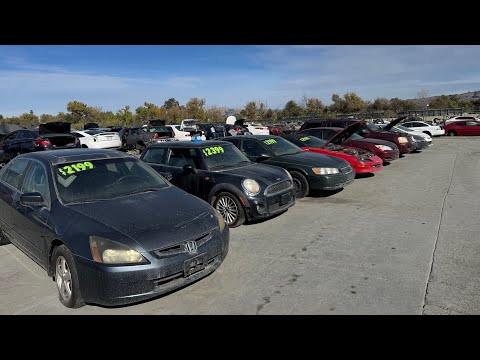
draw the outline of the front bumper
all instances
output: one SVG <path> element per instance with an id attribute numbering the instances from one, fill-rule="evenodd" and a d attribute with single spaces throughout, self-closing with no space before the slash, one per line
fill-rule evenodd
<path id="1" fill-rule="evenodd" d="M 286 210 L 295 204 L 295 191 L 294 186 L 288 189 L 271 195 L 264 195 L 249 197 L 247 199 L 250 207 L 245 207 L 248 220 L 256 220 L 270 217 Z"/>
<path id="2" fill-rule="evenodd" d="M 372 163 L 374 164 L 369 164 L 366 166 L 362 166 L 354 165 L 354 169 L 357 174 L 364 173 L 371 173 L 383 170 L 383 165 L 382 163 L 378 164 L 379 163 Z"/>
<path id="3" fill-rule="evenodd" d="M 441 136 L 445 135 L 445 130 L 443 129 L 439 130 L 432 130 L 431 133 L 432 136 Z"/>
<path id="4" fill-rule="evenodd" d="M 341 173 L 333 175 L 309 175 L 307 178 L 311 190 L 335 190 L 340 189 L 350 184 L 354 181 L 355 175 L 355 171 L 351 167 L 351 171 L 347 173 Z"/>
<path id="5" fill-rule="evenodd" d="M 414 151 L 418 148 L 417 147 L 414 143 L 408 142 L 407 143 L 403 143 L 398 145 L 400 155 Z"/>
<path id="6" fill-rule="evenodd" d="M 416 144 L 416 148 L 417 146 L 416 150 L 422 150 L 428 148 L 432 143 L 433 142 L 421 141 L 417 141 Z"/>
<path id="7" fill-rule="evenodd" d="M 208 275 L 218 268 L 227 255 L 229 247 L 229 229 L 227 225 L 221 234 L 218 228 L 212 231 L 211 239 L 199 246 L 196 253 L 192 254 L 184 252 L 171 255 L 156 256 L 149 252 L 147 257 L 151 264 L 124 266 L 109 266 L 97 263 L 79 256 L 74 256 L 80 287 L 80 291 L 85 302 L 99 304 L 105 306 L 115 306 L 138 302 L 167 293 L 185 286 Z"/>
<path id="8" fill-rule="evenodd" d="M 379 151 L 379 152 L 375 154 L 383 160 L 383 162 L 389 162 L 398 159 L 400 154 L 398 149 L 394 149 L 396 150 L 391 150 Z"/>

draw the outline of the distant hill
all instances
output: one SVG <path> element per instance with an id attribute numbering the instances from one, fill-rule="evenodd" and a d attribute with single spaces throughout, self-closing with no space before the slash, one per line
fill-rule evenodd
<path id="1" fill-rule="evenodd" d="M 455 96 L 461 101 L 471 101 L 480 100 L 480 90 L 476 90 L 478 91 L 471 91 L 463 93 L 457 94 L 450 94 L 446 96 Z M 433 96 L 423 99 L 417 99 L 419 98 L 411 99 L 407 99 L 409 100 L 413 102 L 414 102 L 420 106 L 424 106 L 435 99 L 443 95 L 438 95 L 440 96 Z"/>

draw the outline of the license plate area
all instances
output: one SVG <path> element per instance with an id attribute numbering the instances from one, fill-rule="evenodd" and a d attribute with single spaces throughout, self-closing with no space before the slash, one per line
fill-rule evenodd
<path id="1" fill-rule="evenodd" d="M 207 263 L 207 254 L 201 254 L 184 261 L 184 277 L 186 277 L 192 274 L 202 270 L 206 267 Z"/>

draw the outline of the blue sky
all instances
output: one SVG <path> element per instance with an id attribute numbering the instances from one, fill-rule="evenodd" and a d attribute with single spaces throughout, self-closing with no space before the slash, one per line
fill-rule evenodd
<path id="1" fill-rule="evenodd" d="M 33 110 L 35 114 L 64 112 L 69 101 L 76 100 L 114 112 L 128 104 L 132 110 L 146 101 L 162 105 L 167 98 L 174 97 L 183 105 L 192 97 L 206 98 L 206 106 L 221 106 L 241 108 L 250 100 L 264 101 L 271 108 L 282 108 L 289 99 L 300 101 L 304 95 L 321 99 L 326 104 L 330 104 L 332 93 L 344 94 L 353 90 L 365 100 L 383 97 L 415 98 L 420 89 L 427 89 L 431 95 L 449 94 L 480 90 L 480 46 L 424 46 L 374 45 L 308 46 L 304 45 L 260 46 L 203 46 L 172 46 L 106 45 L 84 46 L 76 45 L 58 46 L 0 46 L 0 115 L 14 116 Z"/>

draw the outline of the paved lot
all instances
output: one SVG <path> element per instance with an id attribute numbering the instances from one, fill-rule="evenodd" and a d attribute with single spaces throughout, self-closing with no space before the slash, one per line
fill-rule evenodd
<path id="1" fill-rule="evenodd" d="M 0 314 L 480 314 L 480 225 L 478 218 L 480 211 L 480 138 L 435 138 L 433 147 L 421 153 L 410 154 L 392 163 L 382 172 L 372 177 L 358 179 L 343 191 L 328 197 L 317 196 L 300 200 L 287 212 L 268 221 L 239 227 L 231 231 L 230 252 L 221 267 L 210 276 L 188 287 L 164 297 L 121 308 L 107 308 L 88 306 L 75 310 L 64 308 L 58 300 L 55 284 L 42 269 L 12 245 L 0 247 Z"/>

